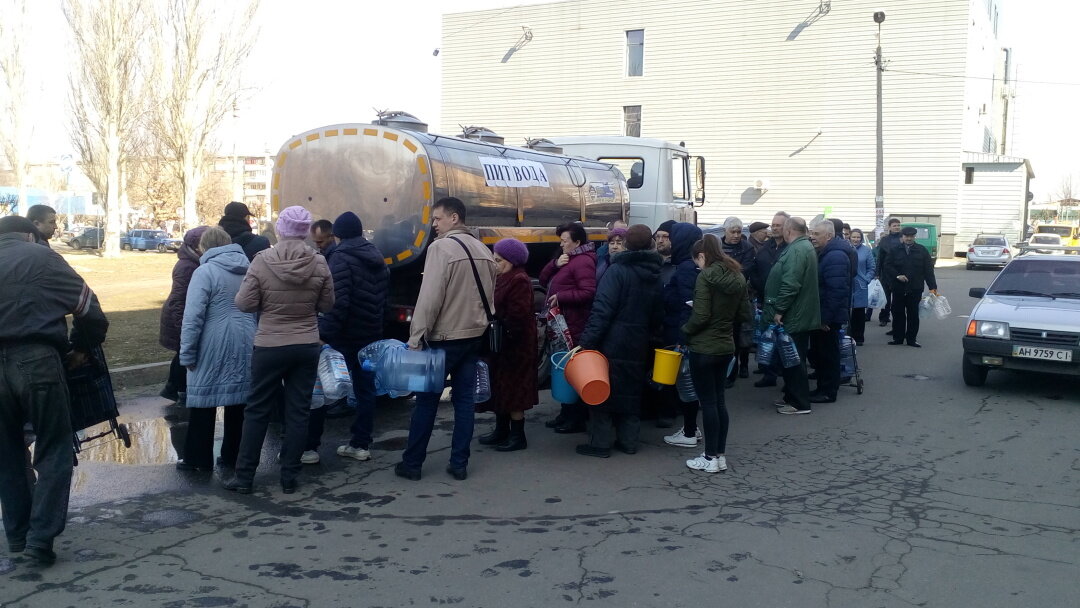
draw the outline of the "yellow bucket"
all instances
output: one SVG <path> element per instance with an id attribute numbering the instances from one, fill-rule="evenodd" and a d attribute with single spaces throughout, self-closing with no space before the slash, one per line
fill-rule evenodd
<path id="1" fill-rule="evenodd" d="M 676 351 L 665 349 L 655 349 L 655 353 L 652 380 L 657 383 L 664 385 L 675 385 L 681 364 L 682 354 Z"/>

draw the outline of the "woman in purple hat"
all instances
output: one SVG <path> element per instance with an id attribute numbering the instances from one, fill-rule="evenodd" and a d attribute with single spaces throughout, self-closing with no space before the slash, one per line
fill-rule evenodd
<path id="1" fill-rule="evenodd" d="M 494 312 L 502 322 L 505 332 L 503 350 L 489 361 L 492 380 L 492 395 L 488 401 L 476 405 L 476 411 L 496 413 L 495 430 L 478 438 L 480 445 L 494 445 L 496 451 L 505 452 L 525 449 L 527 445 L 524 429 L 524 412 L 538 403 L 537 372 L 537 333 L 531 281 L 524 267 L 528 260 L 529 253 L 526 245 L 517 239 L 507 238 L 495 243 L 494 254 L 498 273 L 494 293 Z"/>

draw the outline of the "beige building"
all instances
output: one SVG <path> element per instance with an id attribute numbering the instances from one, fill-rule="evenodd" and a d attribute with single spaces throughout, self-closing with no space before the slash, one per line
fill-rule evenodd
<path id="1" fill-rule="evenodd" d="M 707 159 L 707 201 L 698 211 L 701 223 L 713 223 L 733 214 L 747 221 L 766 220 L 779 209 L 810 217 L 826 212 L 867 230 L 875 225 L 876 114 L 875 10 L 887 13 L 880 32 L 886 69 L 883 76 L 884 205 L 886 214 L 929 219 L 940 226 L 942 251 L 965 251 L 972 231 L 1021 231 L 1030 168 L 1023 159 L 996 158 L 1007 150 L 1010 53 L 997 42 L 998 0 L 715 0 L 575 0 L 445 16 L 439 58 L 442 62 L 442 133 L 454 134 L 458 125 L 485 125 L 512 143 L 528 138 L 574 135 L 636 135 L 680 142 Z M 982 190 L 970 189 L 968 168 L 1013 172 L 1002 194 L 982 179 Z M 981 213 L 981 195 L 1001 208 L 991 214 Z"/>

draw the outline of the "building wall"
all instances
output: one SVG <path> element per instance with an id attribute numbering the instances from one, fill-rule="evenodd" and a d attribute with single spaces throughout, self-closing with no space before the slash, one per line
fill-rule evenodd
<path id="1" fill-rule="evenodd" d="M 943 232 L 955 232 L 965 106 L 973 102 L 962 79 L 902 73 L 967 74 L 970 52 L 968 36 L 972 20 L 986 19 L 985 0 L 846 0 L 842 2 L 775 0 L 669 0 L 581 0 L 444 16 L 441 51 L 443 103 L 441 133 L 455 134 L 459 125 L 483 124 L 517 144 L 527 137 L 623 133 L 623 106 L 642 105 L 642 136 L 685 142 L 692 153 L 707 157 L 707 205 L 698 211 L 702 222 L 716 222 L 731 214 L 748 220 L 768 219 L 778 208 L 810 217 L 831 206 L 833 215 L 865 228 L 873 227 L 875 183 L 875 10 L 886 11 L 882 43 L 889 70 L 884 75 L 885 212 L 942 215 Z M 626 77 L 626 30 L 645 29 L 644 76 Z M 534 38 L 514 53 L 507 52 L 522 35 L 522 25 L 530 28 Z M 769 182 L 769 191 L 759 198 L 748 191 L 758 178 Z M 827 14 L 814 16 L 826 4 Z"/>
<path id="2" fill-rule="evenodd" d="M 958 230 L 954 242 L 955 252 L 965 251 L 978 233 L 1003 233 L 1014 243 L 1020 242 L 1025 224 L 1024 203 L 1028 185 L 1026 167 L 1023 162 L 1015 163 L 963 163 L 964 169 L 971 167 L 974 171 L 971 184 L 964 184 L 961 176 L 961 198 L 959 208 Z"/>

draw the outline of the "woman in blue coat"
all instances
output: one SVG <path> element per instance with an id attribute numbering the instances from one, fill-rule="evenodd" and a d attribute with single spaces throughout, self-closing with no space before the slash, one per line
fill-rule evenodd
<path id="1" fill-rule="evenodd" d="M 256 323 L 254 314 L 240 312 L 235 305 L 235 297 L 250 264 L 241 246 L 232 243 L 232 238 L 222 228 L 212 227 L 199 240 L 200 266 L 193 274 L 187 295 L 181 332 L 179 357 L 181 365 L 187 368 L 187 406 L 189 410 L 189 422 L 182 460 L 176 464 L 179 470 L 211 471 L 213 467 L 213 449 L 217 407 L 224 407 L 224 435 L 219 462 L 223 467 L 234 468 L 240 443 L 244 406 L 250 390 L 251 376 L 251 360 Z"/>
<path id="2" fill-rule="evenodd" d="M 856 344 L 861 346 L 864 341 L 866 315 L 868 304 L 868 285 L 876 276 L 876 265 L 874 253 L 865 243 L 863 232 L 858 229 L 851 229 L 850 242 L 857 255 L 856 275 L 853 286 L 851 319 L 849 329 L 849 335 L 855 340 Z"/>

